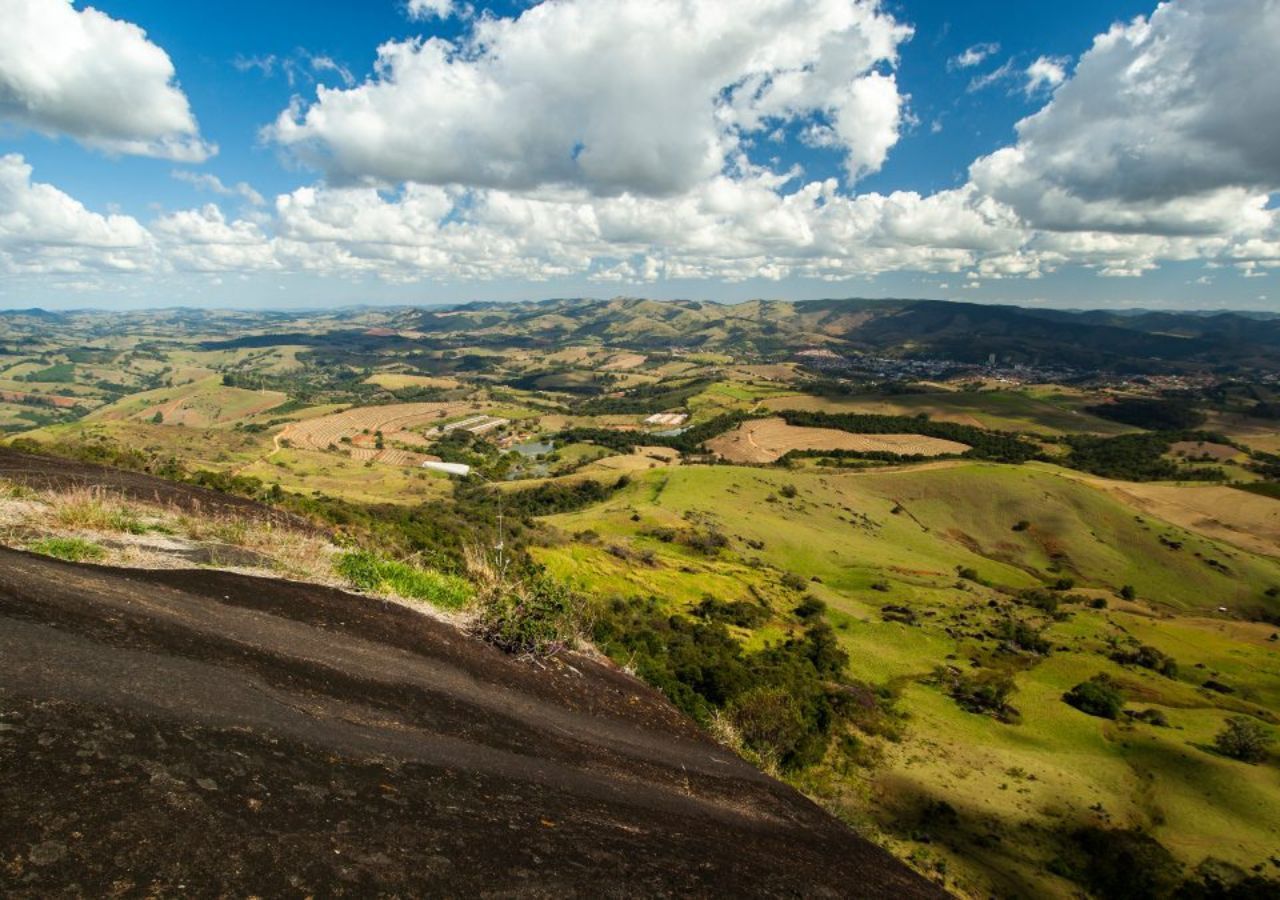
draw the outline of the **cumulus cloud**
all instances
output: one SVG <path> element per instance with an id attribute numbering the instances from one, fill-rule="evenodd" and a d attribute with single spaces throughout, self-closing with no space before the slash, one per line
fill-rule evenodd
<path id="1" fill-rule="evenodd" d="M 113 18 L 93 8 L 75 9 L 69 0 L 0 0 L 0 118 L 46 134 L 67 134 L 84 144 L 110 152 L 158 157 L 187 162 L 201 162 L 217 150 L 200 138 L 187 98 L 174 81 L 175 69 L 165 50 L 150 42 L 141 27 Z"/>
<path id="2" fill-rule="evenodd" d="M 814 120 L 829 145 L 843 151 L 850 180 L 878 169 L 898 139 L 903 101 L 891 70 L 899 46 L 912 33 L 871 0 L 566 0 L 536 5 L 516 18 L 481 17 L 460 44 L 437 38 L 390 42 L 379 48 L 374 77 L 347 91 L 319 88 L 313 103 L 296 102 L 266 133 L 324 171 L 333 183 L 402 182 L 525 190 L 543 186 L 580 187 L 597 194 L 675 195 L 718 174 L 748 134 L 770 134 L 779 123 Z"/>
<path id="3" fill-rule="evenodd" d="M 1096 39 L 1042 110 L 1017 124 L 1018 144 L 976 161 L 970 176 L 984 191 L 1016 208 L 1033 226 L 1058 230 L 1084 229 L 1205 234 L 1262 224 L 1267 195 L 1280 187 L 1280 79 L 1268 77 L 1280 39 L 1280 5 L 1272 0 L 1183 0 L 1160 5 L 1151 16 L 1116 25 Z"/>
<path id="4" fill-rule="evenodd" d="M 6 271 L 299 272 L 372 275 L 393 281 L 585 278 L 606 283 L 640 283 L 664 279 L 812 278 L 835 281 L 896 271 L 944 274 L 965 285 L 1036 278 L 1067 265 L 1084 265 L 1107 277 L 1138 277 L 1168 261 L 1201 260 L 1257 276 L 1280 266 L 1280 214 L 1268 197 L 1280 183 L 1280 162 L 1256 143 L 1275 129 L 1277 88 L 1225 58 L 1228 35 L 1238 55 L 1260 58 L 1276 15 L 1274 2 L 1239 0 L 1227 10 L 1206 0 L 1183 0 L 1099 36 L 1069 76 L 1066 68 L 1043 109 L 1018 125 L 1018 141 L 973 163 L 968 184 L 928 195 L 908 191 L 856 193 L 834 178 L 811 180 L 798 167 L 781 172 L 749 159 L 747 143 L 793 122 L 811 144 L 841 148 L 851 175 L 881 165 L 905 115 L 896 85 L 884 67 L 905 34 L 871 4 L 808 4 L 830 20 L 799 22 L 787 0 L 752 5 L 753 33 L 788 37 L 752 42 L 713 4 L 662 0 L 642 8 L 620 0 L 612 8 L 636 15 L 618 49 L 650 47 L 641 19 L 679 6 L 711 17 L 688 23 L 689 32 L 713 37 L 702 60 L 678 38 L 663 63 L 676 73 L 642 71 L 632 91 L 613 79 L 624 63 L 594 69 L 575 55 L 563 72 L 547 62 L 546 28 L 511 19 L 492 32 L 494 43 L 457 48 L 431 41 L 389 45 L 380 75 L 352 89 L 320 89 L 315 105 L 295 110 L 284 127 L 316 133 L 289 144 L 338 166 L 339 178 L 301 187 L 233 218 L 216 203 L 160 215 L 148 222 L 92 212 L 51 185 L 36 183 L 21 156 L 0 159 L 0 266 Z M 598 8 L 564 0 L 546 11 L 601 54 Z M 229 186 L 208 172 L 177 175 L 216 199 L 258 196 L 247 184 Z M 577 81 L 596 73 L 620 108 L 560 109 L 594 95 Z M 707 96 L 671 94 L 683 84 L 722 86 Z M 511 74 L 539 68 L 543 79 L 524 89 Z M 515 116 L 506 135 L 490 121 L 494 109 Z M 623 130 L 611 143 L 591 143 L 605 125 Z M 458 89 L 421 94 L 443 77 Z M 342 146 L 318 142 L 321 134 L 344 134 Z M 446 147 L 423 141 L 424 121 Z M 618 159 L 591 156 L 615 147 Z M 559 70 L 567 86 L 548 83 Z"/>
<path id="5" fill-rule="evenodd" d="M 133 271 L 146 266 L 150 240 L 149 232 L 131 216 L 103 215 L 89 211 L 78 201 L 51 185 L 31 181 L 32 169 L 19 154 L 0 155 L 0 270 L 9 273 L 70 273 L 97 270 Z"/>

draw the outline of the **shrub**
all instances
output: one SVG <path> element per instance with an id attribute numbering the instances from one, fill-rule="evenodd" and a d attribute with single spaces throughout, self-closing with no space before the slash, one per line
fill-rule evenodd
<path id="1" fill-rule="evenodd" d="M 1112 678 L 1104 673 L 1100 673 L 1089 680 L 1078 684 L 1064 695 L 1063 700 L 1075 708 L 1089 715 L 1110 719 L 1116 719 L 1123 708 L 1124 698 L 1118 687 Z"/>
<path id="2" fill-rule="evenodd" d="M 784 689 L 772 686 L 761 686 L 747 691 L 733 700 L 727 708 L 727 712 L 744 745 L 775 765 L 793 757 L 807 733 L 804 717 L 796 700 Z"/>
<path id="3" fill-rule="evenodd" d="M 811 594 L 806 594 L 794 610 L 796 616 L 803 621 L 807 621 L 819 618 L 825 613 L 827 606 L 825 602 L 819 598 Z"/>
<path id="4" fill-rule="evenodd" d="M 1178 666 L 1174 659 L 1156 648 L 1149 645 L 1141 645 L 1136 648 L 1125 650 L 1116 650 L 1109 657 L 1114 661 L 1123 665 L 1132 665 L 1152 670 L 1168 678 L 1177 678 Z"/>
<path id="5" fill-rule="evenodd" d="M 780 581 L 783 586 L 794 591 L 802 591 L 806 589 L 808 583 L 802 576 L 789 572 L 785 572 L 781 577 Z"/>
<path id="6" fill-rule="evenodd" d="M 1058 860 L 1052 868 L 1084 885 L 1095 896 L 1104 900 L 1152 900 L 1173 895 L 1181 873 L 1181 866 L 1168 850 L 1153 838 L 1141 831 L 1086 827 L 1070 835 L 1069 850 L 1070 861 Z"/>
<path id="7" fill-rule="evenodd" d="M 459 609 L 467 605 L 473 594 L 471 586 L 465 579 L 433 570 L 419 568 L 403 562 L 387 559 L 369 551 L 355 551 L 341 554 L 335 562 L 335 571 L 357 589 L 368 592 L 387 592 L 408 599 L 423 601 L 446 609 Z"/>
<path id="8" fill-rule="evenodd" d="M 792 484 L 784 484 L 779 490 L 781 496 L 788 499 L 792 499 L 796 497 L 798 493 L 797 488 Z"/>
<path id="9" fill-rule="evenodd" d="M 1241 715 L 1228 719 L 1223 728 L 1214 739 L 1215 746 L 1220 753 L 1234 759 L 1250 763 L 1261 763 L 1266 757 L 1272 740 L 1265 728 L 1253 719 Z"/>
<path id="10" fill-rule="evenodd" d="M 1060 603 L 1059 597 L 1049 591 L 1038 588 L 1023 590 L 1019 595 L 1020 602 L 1040 610 L 1049 615 L 1056 613 Z"/>
<path id="11" fill-rule="evenodd" d="M 56 538 L 52 537 L 37 541 L 28 547 L 31 551 L 44 555 L 72 562 L 81 562 L 102 559 L 105 555 L 105 551 L 100 545 L 78 538 Z"/>
<path id="12" fill-rule="evenodd" d="M 1003 643 L 1008 650 L 1023 651 L 1047 656 L 1051 649 L 1051 644 L 1043 635 L 1041 631 L 1024 622 L 1010 618 L 1004 620 L 996 630 L 996 635 Z"/>
<path id="13" fill-rule="evenodd" d="M 826 623 L 811 624 L 801 635 L 748 653 L 722 622 L 661 613 L 656 598 L 645 607 L 619 598 L 601 608 L 593 631 L 597 643 L 610 656 L 633 667 L 639 676 L 666 694 L 674 704 L 705 725 L 722 721 L 744 747 L 784 770 L 797 770 L 824 759 L 838 722 L 847 721 L 865 730 L 884 718 L 881 698 L 874 689 L 849 682 L 845 670 L 849 659 Z"/>
<path id="14" fill-rule="evenodd" d="M 728 546 L 728 539 L 723 533 L 713 529 L 706 532 L 694 530 L 681 534 L 681 541 L 689 548 L 707 556 L 715 556 L 719 554 L 720 550 Z"/>
<path id="15" fill-rule="evenodd" d="M 1132 713 L 1131 717 L 1135 720 L 1158 727 L 1168 727 L 1169 723 L 1167 718 L 1161 710 L 1150 708 L 1138 712 Z"/>
<path id="16" fill-rule="evenodd" d="M 991 715 L 1001 721 L 1012 723 L 1018 721 L 1018 712 L 1008 703 L 1016 688 L 1015 680 L 1008 672 L 989 670 L 971 676 L 943 669 L 937 673 L 938 677 L 949 686 L 949 694 L 963 710 L 977 714 Z"/>
<path id="17" fill-rule="evenodd" d="M 511 577 L 495 568 L 477 552 L 472 551 L 468 557 L 469 570 L 477 584 L 477 614 L 471 629 L 481 638 L 507 652 L 541 657 L 553 655 L 576 644 L 582 632 L 585 616 L 585 605 L 582 597 L 563 584 L 536 570 L 527 571 L 520 577 Z"/>
<path id="18" fill-rule="evenodd" d="M 744 600 L 727 602 L 707 595 L 694 609 L 695 614 L 706 621 L 721 621 L 741 628 L 751 628 L 761 625 L 768 617 L 768 610 L 761 606 Z"/>

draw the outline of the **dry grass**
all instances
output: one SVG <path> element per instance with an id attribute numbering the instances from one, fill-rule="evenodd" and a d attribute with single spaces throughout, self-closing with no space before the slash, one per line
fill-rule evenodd
<path id="1" fill-rule="evenodd" d="M 219 547 L 232 547 L 261 562 L 248 568 L 282 576 L 336 585 L 328 559 L 337 549 L 324 537 L 266 521 L 223 514 L 193 514 L 173 506 L 135 502 L 99 487 L 63 490 L 37 490 L 4 483 L 0 485 L 0 544 L 33 548 L 51 540 L 87 540 L 105 545 L 104 563 L 149 568 L 189 567 L 191 556 L 211 552 L 216 556 Z"/>
<path id="2" fill-rule="evenodd" d="M 934 456 L 963 453 L 971 448 L 961 443 L 913 434 L 884 434 L 864 435 L 829 429 L 792 426 L 777 418 L 748 421 L 741 426 L 706 443 L 709 449 L 731 462 L 748 463 L 772 463 L 791 450 L 846 450 L 864 452 L 886 452 L 909 456 Z"/>
<path id="3" fill-rule="evenodd" d="M 38 498 L 51 507 L 54 521 L 59 525 L 69 529 L 127 533 L 136 535 L 145 533 L 152 528 L 143 518 L 138 509 L 117 496 L 98 488 L 75 488 L 69 490 L 44 494 Z"/>

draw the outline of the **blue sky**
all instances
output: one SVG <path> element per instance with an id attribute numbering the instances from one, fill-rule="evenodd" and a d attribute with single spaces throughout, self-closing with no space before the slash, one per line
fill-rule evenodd
<path id="1" fill-rule="evenodd" d="M 733 300 L 751 297 L 916 296 L 1061 305 L 1275 308 L 1277 154 L 1250 150 L 1249 122 L 1279 112 L 1276 92 L 1252 85 L 1243 97 L 1231 82 L 1251 83 L 1239 66 L 1188 74 L 1187 63 L 1241 18 L 1222 19 L 1209 0 L 1178 0 L 1154 16 L 1152 3 L 888 2 L 845 16 L 856 0 L 742 0 L 740 22 L 708 25 L 701 43 L 676 40 L 690 9 L 664 22 L 637 0 L 598 0 L 589 15 L 574 14 L 587 0 L 563 0 L 559 18 L 514 2 L 414 16 L 404 3 L 183 3 L 125 0 L 70 5 L 64 0 L 19 0 L 36 15 L 63 17 L 109 48 L 133 43 L 171 63 L 172 75 L 110 54 L 80 82 L 68 75 L 58 111 L 30 85 L 65 52 L 47 25 L 1 52 L 18 58 L 10 106 L 0 102 L 0 148 L 12 187 L 0 196 L 0 306 L 433 302 L 617 293 Z M 1204 128 L 1184 126 L 1179 96 L 1211 101 L 1218 90 L 1235 96 L 1241 120 Z M 1195 185 L 1131 198 L 1120 171 L 1098 173 L 1097 160 L 1137 160 L 1159 185 Z M 723 115 L 734 90 L 757 76 L 767 85 L 809 72 L 795 96 L 759 95 Z M 1277 49 L 1274 5 L 1242 0 L 1236 12 L 1255 15 L 1259 53 Z M 1180 92 L 1137 91 L 1123 80 L 1140 67 L 1157 85 L 1163 68 L 1188 81 Z M 690 102 L 662 78 L 662 68 L 690 72 L 689 95 L 706 90 L 705 106 Z M 1132 124 L 1133 135 L 1089 134 L 1094 102 L 1100 118 Z M 457 56 L 432 61 L 416 39 L 449 40 Z M 778 12 L 798 24 L 787 45 L 770 43 Z M 581 158 L 525 162 L 562 145 Z M 375 72 L 380 45 L 405 48 Z M 119 86 L 104 105 L 89 80 Z M 1115 26 L 1117 41 L 1091 52 L 1094 39 Z M 110 105 L 117 102 L 139 114 L 115 123 Z M 545 102 L 505 130 L 501 118 Z M 1150 145 L 1175 147 L 1188 149 L 1142 158 Z M 605 52 L 629 62 L 598 69 Z M 1032 133 L 1014 126 L 1031 115 L 1040 122 Z M 728 59 L 712 72 L 702 53 Z M 716 13 L 717 0 L 685 0 Z M 828 84 L 811 73 L 835 70 Z"/>

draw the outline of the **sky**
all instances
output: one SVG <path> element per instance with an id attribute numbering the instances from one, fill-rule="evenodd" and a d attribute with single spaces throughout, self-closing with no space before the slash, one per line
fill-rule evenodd
<path id="1" fill-rule="evenodd" d="M 720 300 L 894 296 L 1076 307 L 1280 308 L 1280 0 L 1078 0 L 1074 4 L 935 0 L 552 0 L 471 5 L 457 0 L 212 2 L 0 0 L 0 307 L 323 306 L 619 295 Z"/>

